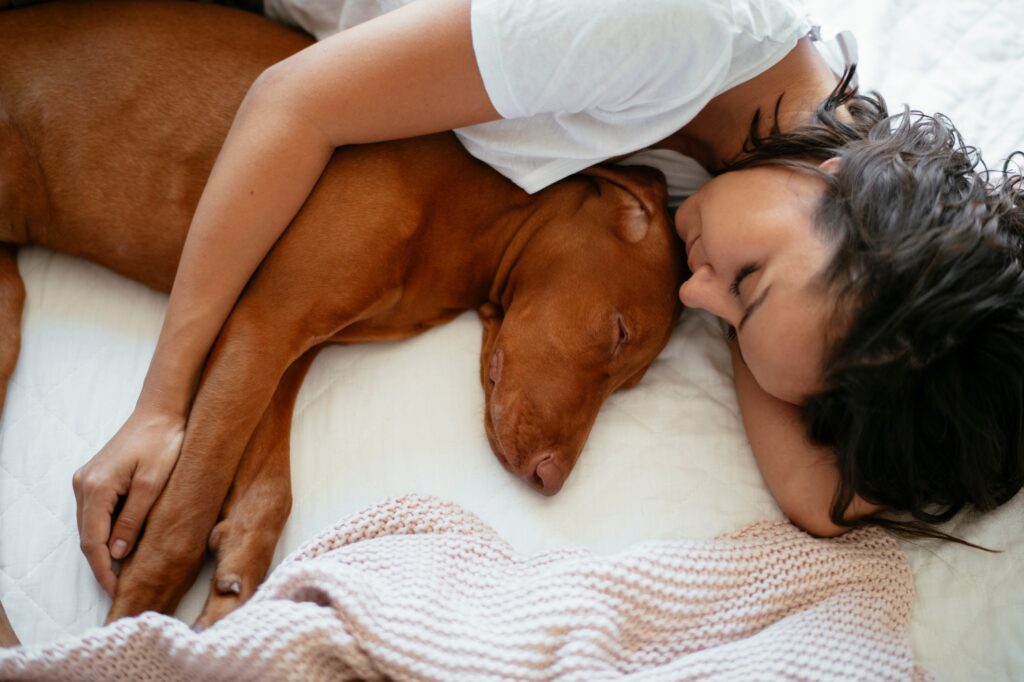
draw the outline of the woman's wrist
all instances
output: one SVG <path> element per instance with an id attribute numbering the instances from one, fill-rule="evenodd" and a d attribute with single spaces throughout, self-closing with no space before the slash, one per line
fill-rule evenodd
<path id="1" fill-rule="evenodd" d="M 148 428 L 175 428 L 184 424 L 187 420 L 187 416 L 177 412 L 165 410 L 149 406 L 141 406 L 137 405 L 127 421 L 133 422 L 138 426 L 144 426 Z"/>
<path id="2" fill-rule="evenodd" d="M 188 415 L 205 359 L 220 327 L 222 315 L 206 306 L 174 310 L 173 304 L 169 309 L 152 359 L 136 405 L 137 412 L 176 417 L 183 419 Z"/>
<path id="3" fill-rule="evenodd" d="M 180 388 L 176 390 L 167 387 L 155 388 L 147 381 L 136 403 L 133 413 L 133 418 L 149 421 L 160 421 L 173 422 L 184 421 L 188 415 L 192 394 L 191 390 L 185 391 Z"/>

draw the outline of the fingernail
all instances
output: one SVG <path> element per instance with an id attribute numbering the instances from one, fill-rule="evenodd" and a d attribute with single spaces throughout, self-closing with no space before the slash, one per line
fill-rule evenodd
<path id="1" fill-rule="evenodd" d="M 115 559 L 121 560 L 126 555 L 128 546 L 126 541 L 120 539 L 115 541 L 111 549 L 111 556 Z"/>

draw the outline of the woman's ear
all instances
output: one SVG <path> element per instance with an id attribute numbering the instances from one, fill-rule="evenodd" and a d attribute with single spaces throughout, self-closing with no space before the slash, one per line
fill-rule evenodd
<path id="1" fill-rule="evenodd" d="M 839 174 L 841 163 L 841 158 L 837 156 L 828 159 L 819 164 L 819 168 L 823 171 L 834 176 Z"/>

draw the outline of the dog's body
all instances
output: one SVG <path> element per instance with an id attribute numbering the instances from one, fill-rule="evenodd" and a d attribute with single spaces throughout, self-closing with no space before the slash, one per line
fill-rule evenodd
<path id="1" fill-rule="evenodd" d="M 211 352 L 190 415 L 181 457 L 134 553 L 122 571 L 110 617 L 173 608 L 196 575 L 208 540 L 219 565 L 201 623 L 208 624 L 248 598 L 263 577 L 290 507 L 288 437 L 293 401 L 318 347 L 327 342 L 348 343 L 409 337 L 469 309 L 480 309 L 485 331 L 481 360 L 488 437 L 502 464 L 548 494 L 556 492 L 575 463 L 599 408 L 609 393 L 638 380 L 666 342 L 678 310 L 675 292 L 682 275 L 680 251 L 664 212 L 662 187 L 646 169 L 599 169 L 530 196 L 466 153 L 450 133 L 338 150 L 302 210 L 252 278 Z M 249 85 L 262 70 L 308 44 L 308 39 L 257 17 L 206 5 L 156 2 L 57 4 L 0 12 L 0 330 L 0 401 L 17 356 L 23 288 L 16 267 L 14 245 L 32 242 L 87 258 L 161 290 L 169 290 L 191 216 L 234 111 Z"/>

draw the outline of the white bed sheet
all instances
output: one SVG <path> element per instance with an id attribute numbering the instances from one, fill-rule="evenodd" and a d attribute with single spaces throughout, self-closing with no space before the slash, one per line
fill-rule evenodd
<path id="1" fill-rule="evenodd" d="M 482 426 L 482 397 L 477 371 L 480 330 L 474 315 L 467 314 L 418 338 L 399 343 L 330 348 L 317 360 L 299 396 L 293 430 L 293 510 L 277 552 L 277 560 L 340 516 L 389 496 L 416 491 L 448 498 L 477 513 L 523 552 L 574 543 L 606 552 L 651 538 L 708 537 L 765 518 L 781 518 L 754 465 L 739 421 L 725 348 L 713 320 L 701 314 L 687 314 L 666 350 L 638 388 L 612 397 L 602 412 L 579 465 L 561 493 L 548 500 L 504 472 L 488 449 Z M 79 552 L 70 475 L 105 443 L 130 411 L 141 384 L 164 311 L 165 297 L 95 266 L 37 248 L 27 248 L 18 257 L 29 293 L 23 323 L 23 349 L 0 422 L 0 597 L 24 642 L 41 643 L 100 624 L 108 604 Z M 839 2 L 820 0 L 809 3 L 828 33 L 852 27 L 860 42 L 863 84 L 881 89 L 892 105 L 907 100 L 919 109 L 947 112 L 991 161 L 1024 145 L 1024 2 Z M 905 544 L 918 585 L 911 631 L 917 660 L 941 680 L 1011 680 L 1024 678 L 1024 495 L 984 518 L 960 517 L 947 529 L 1005 553 L 989 555 L 954 546 Z M 197 614 L 205 594 L 207 570 L 178 613 L 187 619 Z"/>

